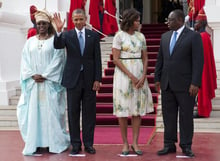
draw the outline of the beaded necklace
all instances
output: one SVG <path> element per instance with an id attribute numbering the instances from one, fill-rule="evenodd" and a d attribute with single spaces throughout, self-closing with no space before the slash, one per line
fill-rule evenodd
<path id="1" fill-rule="evenodd" d="M 39 50 L 42 49 L 43 46 L 45 42 L 45 40 L 47 40 L 49 36 L 50 35 L 46 34 L 47 35 L 42 37 L 41 35 L 36 36 L 38 37 L 38 45 L 37 45 Z"/>

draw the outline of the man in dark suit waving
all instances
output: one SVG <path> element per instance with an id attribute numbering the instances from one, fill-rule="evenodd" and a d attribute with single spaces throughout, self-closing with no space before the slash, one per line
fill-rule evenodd
<path id="1" fill-rule="evenodd" d="M 100 50 L 99 35 L 92 31 L 85 28 L 86 21 L 86 17 L 85 12 L 81 9 L 75 9 L 72 15 L 72 18 L 75 28 L 71 30 L 65 32 L 61 32 L 65 22 L 61 20 L 60 15 L 56 13 L 54 15 L 54 19 L 57 29 L 57 33 L 54 39 L 54 48 L 60 49 L 66 47 L 67 53 L 67 58 L 63 76 L 62 81 L 62 85 L 67 88 L 67 96 L 68 114 L 69 126 L 72 148 L 71 154 L 78 154 L 81 150 L 82 143 L 80 136 L 80 106 L 82 103 L 82 130 L 83 142 L 86 152 L 93 154 L 96 152 L 93 146 L 94 136 L 94 131 L 96 119 L 96 91 L 98 91 L 100 87 L 101 75 L 101 57 Z"/>
<path id="2" fill-rule="evenodd" d="M 162 110 L 164 125 L 164 148 L 156 153 L 159 155 L 164 155 L 169 153 L 176 152 L 175 142 L 177 142 L 177 125 L 178 111 L 179 113 L 180 141 L 179 144 L 184 154 L 192 158 L 194 155 L 191 148 L 194 128 L 193 125 L 193 111 L 195 102 L 195 98 L 198 92 L 201 82 L 202 73 L 204 60 L 203 55 L 203 49 L 201 37 L 199 34 L 189 29 L 184 26 L 184 13 L 180 10 L 174 10 L 169 14 L 168 19 L 168 26 L 170 30 L 162 35 L 161 39 L 159 52 L 158 54 L 155 72 L 155 86 L 157 91 L 162 91 L 161 95 L 162 97 Z"/>

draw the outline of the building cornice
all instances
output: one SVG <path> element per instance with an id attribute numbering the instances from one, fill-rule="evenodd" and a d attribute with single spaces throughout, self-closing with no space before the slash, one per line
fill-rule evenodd
<path id="1" fill-rule="evenodd" d="M 15 25 L 21 26 L 25 24 L 26 20 L 26 17 L 23 15 L 18 14 L 4 11 L 0 11 L 0 23 Z"/>

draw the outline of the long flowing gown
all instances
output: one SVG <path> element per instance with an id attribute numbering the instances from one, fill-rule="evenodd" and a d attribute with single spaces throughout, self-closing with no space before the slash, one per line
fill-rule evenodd
<path id="1" fill-rule="evenodd" d="M 125 74 L 116 66 L 114 71 L 113 88 L 113 105 L 114 109 L 113 114 L 119 117 L 138 116 L 138 115 L 142 116 L 148 113 L 153 112 L 153 104 L 151 91 L 150 91 L 147 79 L 146 79 L 143 87 L 139 89 L 133 87 L 131 79 Z M 115 36 L 113 40 L 113 48 L 119 49 L 121 52 L 120 56 L 120 60 L 125 67 L 136 77 L 139 79 L 143 76 L 143 63 L 141 57 L 141 50 L 146 50 L 146 42 L 145 38 L 143 34 L 139 32 L 135 32 L 135 34 L 131 35 L 123 31 L 119 31 Z"/>
<path id="2" fill-rule="evenodd" d="M 21 94 L 19 102 L 17 108 L 17 114 L 18 122 L 21 134 L 25 144 L 23 151 L 23 155 L 32 155 L 36 151 L 37 147 L 49 147 L 49 152 L 55 153 L 59 153 L 65 150 L 69 147 L 70 143 L 69 135 L 66 130 L 66 123 L 65 110 L 66 106 L 65 95 L 65 88 L 60 85 L 64 64 L 65 66 L 65 54 L 64 50 L 58 50 L 54 49 L 53 44 L 53 36 L 46 40 L 38 40 L 35 35 L 27 40 L 22 52 L 21 69 L 20 81 L 21 87 Z M 31 77 L 36 74 L 41 74 L 46 80 L 42 83 L 36 83 Z"/>

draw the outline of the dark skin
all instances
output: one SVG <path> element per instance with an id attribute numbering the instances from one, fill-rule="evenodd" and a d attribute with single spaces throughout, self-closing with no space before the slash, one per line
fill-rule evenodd
<path id="1" fill-rule="evenodd" d="M 175 31 L 176 31 L 184 25 L 184 19 L 183 21 L 180 17 L 179 19 L 176 14 L 174 13 L 176 12 L 171 12 L 168 17 L 168 23 L 167 21 L 168 27 L 169 29 Z M 192 84 L 191 84 L 189 88 L 189 90 L 190 96 L 194 96 L 194 97 L 198 94 L 199 88 L 199 87 Z M 160 82 L 155 82 L 155 88 L 158 93 L 160 93 Z"/>
<path id="2" fill-rule="evenodd" d="M 147 54 L 147 50 L 142 50 L 141 52 L 141 56 L 143 63 L 143 74 L 141 78 L 138 78 L 133 75 L 123 64 L 120 60 L 120 57 L 121 51 L 115 48 L 112 49 L 113 55 L 113 61 L 116 66 L 123 72 L 131 79 L 133 86 L 137 89 L 139 89 L 143 87 L 146 78 L 145 74 L 147 70 L 147 65 L 148 59 Z M 138 146 L 138 142 L 139 130 L 141 122 L 141 117 L 139 116 L 132 116 L 132 120 L 133 136 L 133 141 L 132 146 L 135 152 L 136 151 L 140 151 L 139 147 Z M 125 117 L 119 117 L 119 121 L 122 137 L 123 143 L 123 147 L 122 152 L 126 152 L 129 151 L 129 146 L 127 138 L 127 118 Z M 140 16 L 138 19 L 133 22 L 133 26 L 131 26 L 127 32 L 127 33 L 131 35 L 135 33 L 136 30 L 137 32 L 140 25 Z"/>
<path id="3" fill-rule="evenodd" d="M 48 35 L 48 33 L 49 23 L 45 21 L 40 21 L 38 22 L 37 23 L 37 29 L 39 34 L 37 36 L 39 40 L 44 40 L 48 39 L 51 35 Z M 32 76 L 32 79 L 34 79 L 36 83 L 42 83 L 47 79 L 42 76 L 43 75 L 38 74 L 36 74 Z"/>

